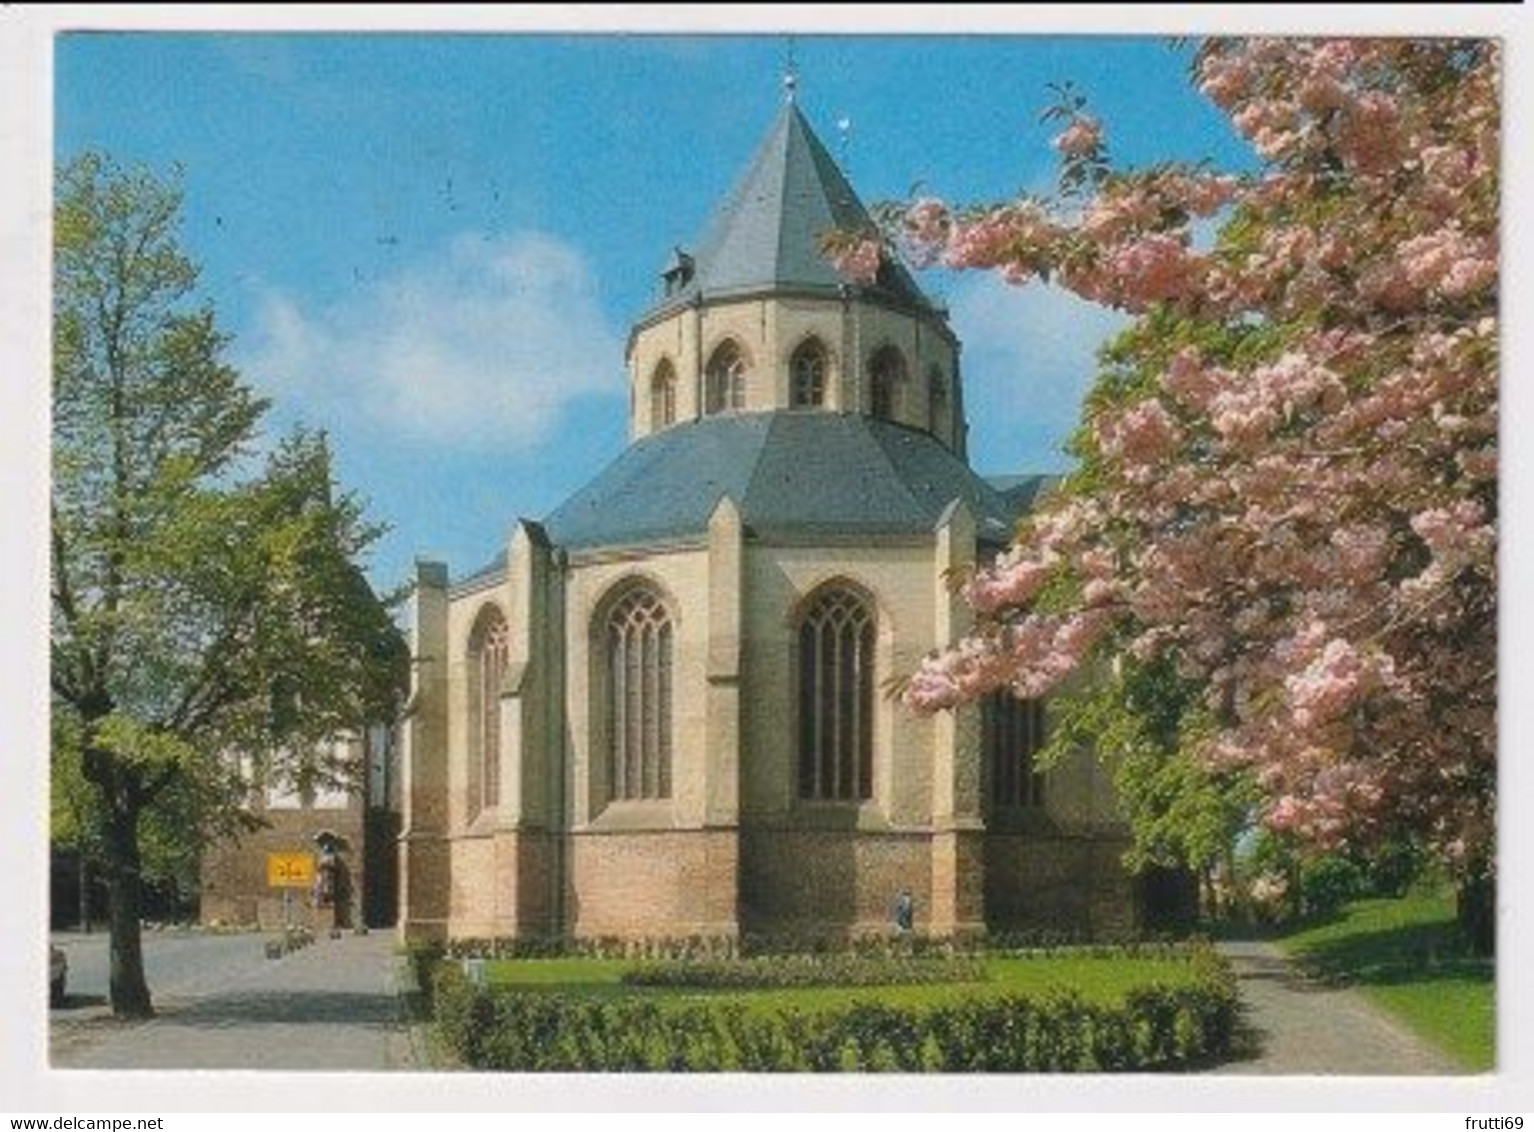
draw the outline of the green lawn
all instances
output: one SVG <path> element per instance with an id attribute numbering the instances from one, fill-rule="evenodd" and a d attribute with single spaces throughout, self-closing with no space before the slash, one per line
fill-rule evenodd
<path id="1" fill-rule="evenodd" d="M 1297 931 L 1277 940 L 1287 952 L 1323 974 L 1350 983 L 1419 1036 L 1435 1044 L 1469 1070 L 1484 1071 L 1495 1067 L 1495 997 L 1493 961 L 1470 956 L 1455 926 L 1452 892 L 1440 890 L 1393 899 L 1370 899 L 1347 905 L 1335 919 Z"/>
<path id="2" fill-rule="evenodd" d="M 1094 958 L 1052 955 L 1037 957 L 985 959 L 987 979 L 983 982 L 857 987 L 822 987 L 752 990 L 714 990 L 622 986 L 622 973 L 633 964 L 620 960 L 553 959 L 492 961 L 487 964 L 487 978 L 492 985 L 526 991 L 553 991 L 590 996 L 643 995 L 678 1001 L 705 995 L 714 1000 L 732 999 L 754 1009 L 780 1009 L 791 1007 L 803 1010 L 837 1007 L 856 1002 L 877 1002 L 893 1005 L 936 1005 L 962 998 L 1023 994 L 1036 996 L 1058 991 L 1075 991 L 1085 999 L 1106 1005 L 1121 1002 L 1127 989 L 1153 982 L 1174 985 L 1193 981 L 1189 963 L 1175 958 Z"/>

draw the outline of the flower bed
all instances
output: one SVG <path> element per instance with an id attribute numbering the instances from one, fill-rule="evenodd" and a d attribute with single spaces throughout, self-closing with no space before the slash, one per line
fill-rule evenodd
<path id="1" fill-rule="evenodd" d="M 984 982 L 988 977 L 984 964 L 973 956 L 850 953 L 838 955 L 793 955 L 774 958 L 751 958 L 738 960 L 646 962 L 622 974 L 621 982 L 627 986 L 739 989 L 829 986 L 866 987 L 870 986 Z"/>

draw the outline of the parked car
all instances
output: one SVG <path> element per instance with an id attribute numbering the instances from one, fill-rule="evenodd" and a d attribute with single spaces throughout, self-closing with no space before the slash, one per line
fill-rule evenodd
<path id="1" fill-rule="evenodd" d="M 61 1006 L 65 998 L 68 963 L 66 953 L 57 945 L 50 945 L 49 952 L 50 996 L 51 1006 Z"/>

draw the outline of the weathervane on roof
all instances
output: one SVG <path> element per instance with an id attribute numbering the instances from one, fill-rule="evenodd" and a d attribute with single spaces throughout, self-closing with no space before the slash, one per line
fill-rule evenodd
<path id="1" fill-rule="evenodd" d="M 785 101 L 789 104 L 794 104 L 796 100 L 798 81 L 798 74 L 795 59 L 795 37 L 790 35 L 787 42 L 786 55 L 783 77 L 782 81 L 785 94 Z"/>

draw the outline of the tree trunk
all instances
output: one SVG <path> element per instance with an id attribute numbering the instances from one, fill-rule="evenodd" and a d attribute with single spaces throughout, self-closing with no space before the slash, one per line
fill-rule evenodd
<path id="1" fill-rule="evenodd" d="M 90 880 L 88 862 L 88 857 L 83 847 L 78 851 L 79 915 L 79 926 L 81 931 L 86 934 L 91 933 Z"/>
<path id="2" fill-rule="evenodd" d="M 1462 880 L 1456 891 L 1456 911 L 1459 927 L 1476 953 L 1489 956 L 1495 954 L 1496 936 L 1496 887 L 1494 877 L 1484 872 L 1477 872 Z"/>
<path id="3" fill-rule="evenodd" d="M 144 1018 L 154 1015 L 144 972 L 141 935 L 141 867 L 138 839 L 138 813 L 136 809 L 114 807 L 105 824 L 107 856 L 105 871 L 108 891 L 109 923 L 109 996 L 114 1015 L 123 1018 Z"/>

